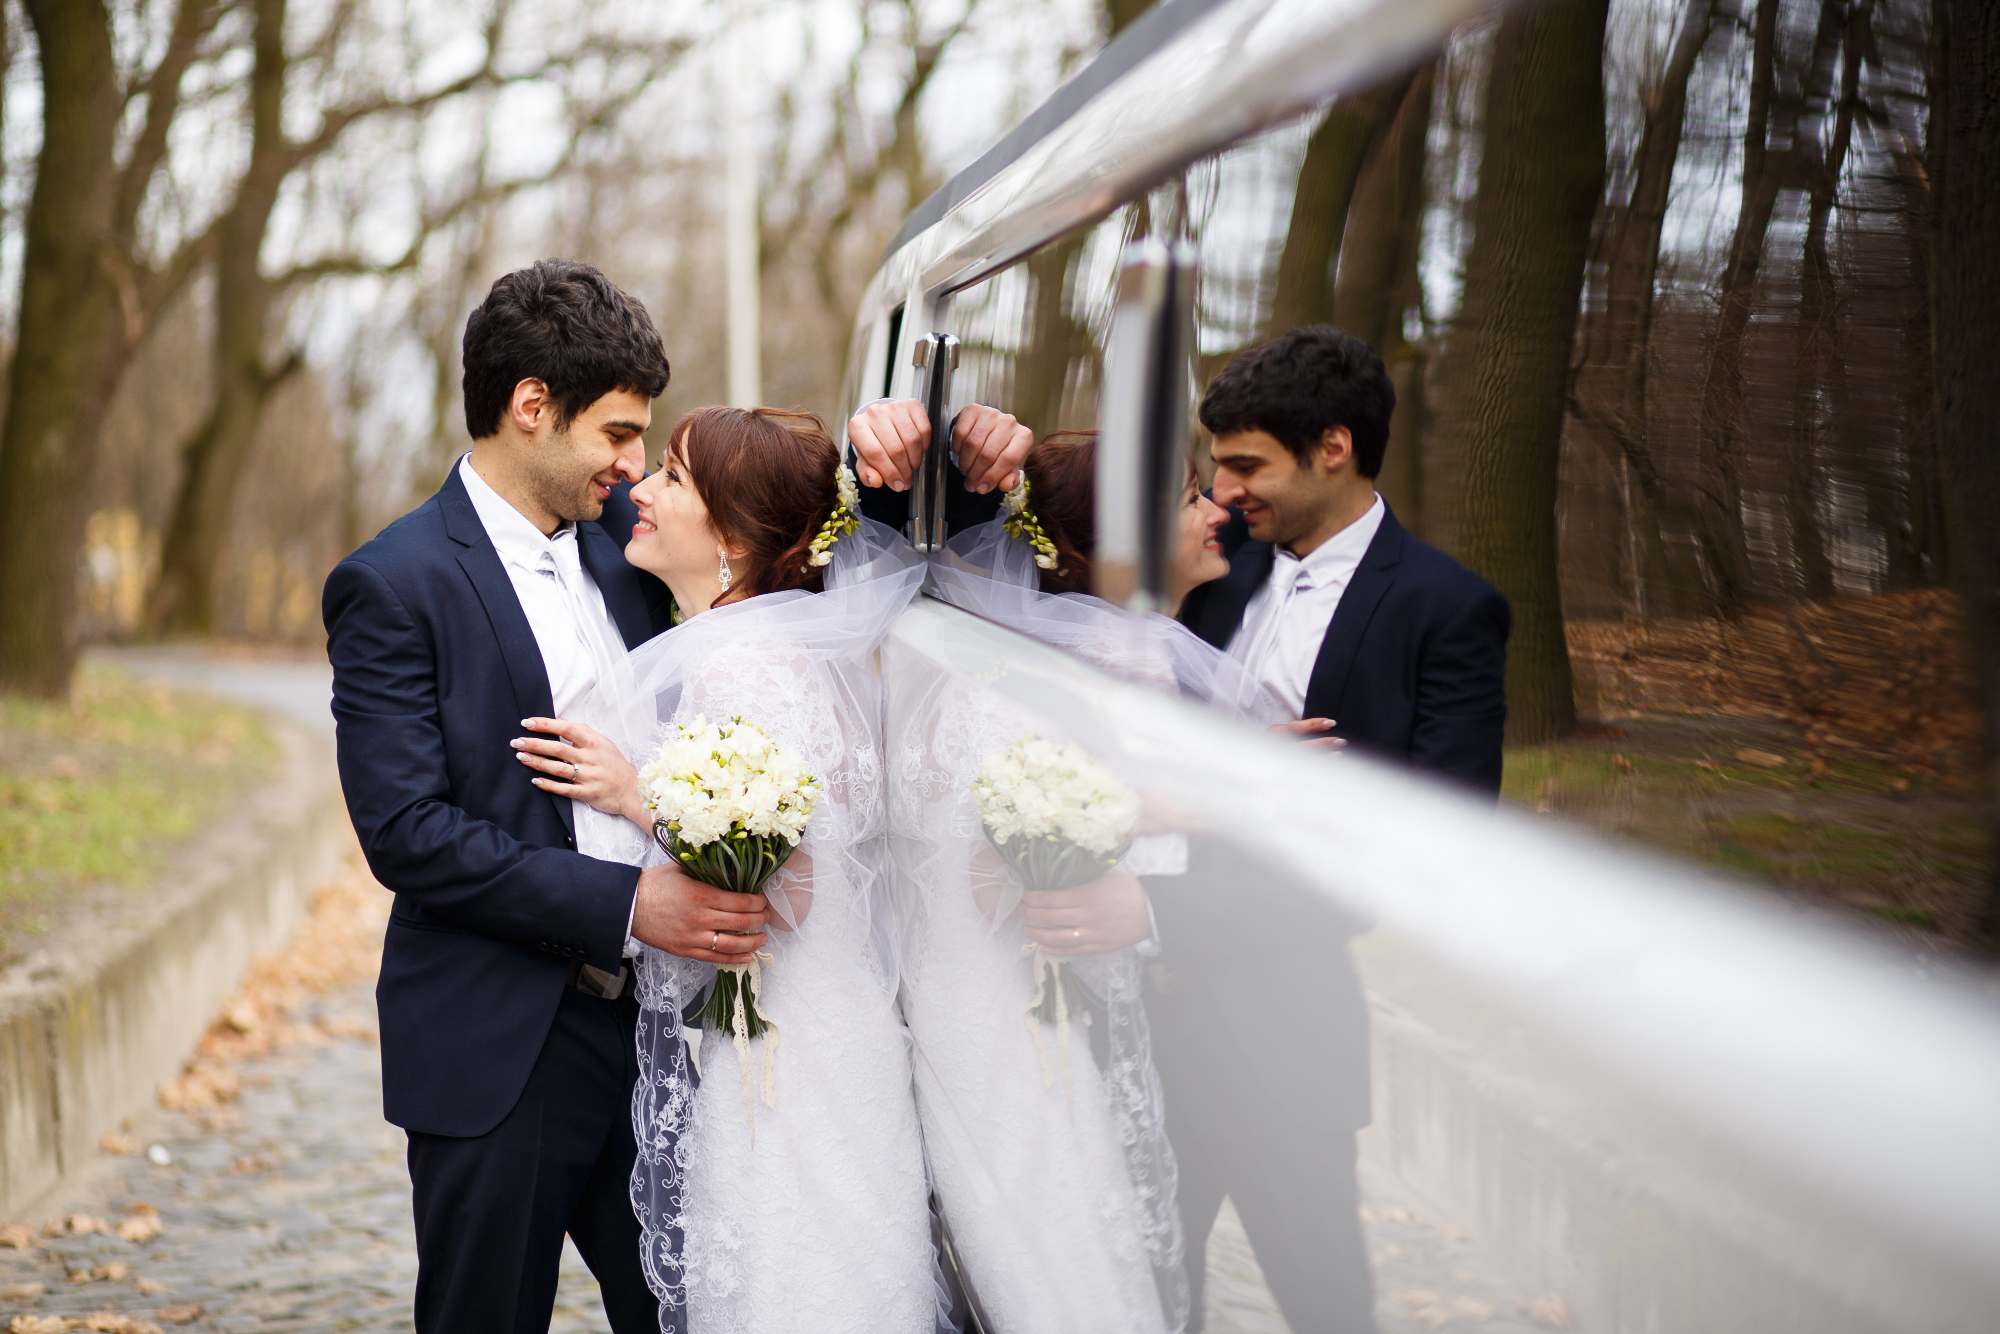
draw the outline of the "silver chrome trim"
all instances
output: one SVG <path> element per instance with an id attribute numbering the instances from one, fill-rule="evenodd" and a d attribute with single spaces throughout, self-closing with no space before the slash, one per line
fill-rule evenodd
<path id="1" fill-rule="evenodd" d="M 933 294 L 971 284 L 1041 245 L 1107 213 L 1179 167 L 1422 57 L 1441 43 L 1454 26 L 1500 7 L 1492 0 L 1239 0 L 1216 9 L 1131 69 L 976 189 L 944 217 L 885 258 L 862 296 L 862 311 L 886 310 L 915 290 Z"/>

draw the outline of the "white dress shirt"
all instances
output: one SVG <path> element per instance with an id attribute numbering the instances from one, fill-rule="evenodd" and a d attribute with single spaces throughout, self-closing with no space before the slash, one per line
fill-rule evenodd
<path id="1" fill-rule="evenodd" d="M 1272 569 L 1265 585 L 1253 595 L 1228 652 L 1285 705 L 1285 719 L 1301 719 L 1312 671 L 1338 605 L 1382 523 L 1386 507 L 1378 494 L 1366 513 L 1324 542 L 1302 559 L 1281 547 L 1275 551 Z"/>
<path id="2" fill-rule="evenodd" d="M 474 508 L 505 569 L 540 652 L 551 692 L 553 716 L 569 718 L 600 680 L 611 678 L 614 655 L 625 653 L 623 640 L 594 581 L 582 566 L 576 525 L 567 523 L 548 536 L 479 476 L 468 453 L 460 461 L 459 474 Z M 628 916 L 627 956 L 636 953 Z"/>

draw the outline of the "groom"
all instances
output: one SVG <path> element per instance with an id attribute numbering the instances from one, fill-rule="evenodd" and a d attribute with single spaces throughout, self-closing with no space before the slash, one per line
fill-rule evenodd
<path id="1" fill-rule="evenodd" d="M 1403 529 L 1374 487 L 1385 454 L 1395 394 L 1380 359 L 1366 342 L 1323 325 L 1299 328 L 1237 355 L 1205 390 L 1199 417 L 1213 437 L 1214 501 L 1234 511 L 1227 575 L 1192 592 L 1180 611 L 1187 627 L 1237 660 L 1267 688 L 1295 729 L 1492 797 L 1500 784 L 1508 604 L 1487 582 Z M 1369 1260 L 1357 1216 L 1356 1131 L 1369 1122 L 1368 1010 L 1345 944 L 1356 928 L 1320 894 L 1261 859 L 1254 841 L 1195 840 L 1188 876 L 1148 881 L 1167 982 L 1150 1007 L 1170 1133 L 1181 1164 L 1180 1201 L 1194 1291 L 1193 1331 L 1201 1328 L 1206 1241 L 1225 1197 L 1233 1204 L 1279 1305 L 1293 1329 L 1359 1334 L 1375 1329 Z M 1254 886 L 1260 911 L 1248 915 L 1232 907 Z M 1259 1133 L 1247 1141 L 1239 1128 L 1254 1121 Z"/>
<path id="2" fill-rule="evenodd" d="M 659 866 L 642 871 L 577 853 L 572 799 L 520 762 L 509 744 L 527 725 L 566 714 L 595 686 L 608 657 L 667 628 L 668 593 L 622 559 L 636 514 L 624 492 L 644 472 L 643 436 L 670 369 L 645 308 L 589 265 L 550 259 L 500 278 L 466 324 L 463 343 L 465 419 L 472 444 L 433 497 L 343 560 L 328 577 L 323 596 L 342 789 L 371 872 L 395 894 L 378 986 L 385 1117 L 407 1131 L 419 1266 L 414 1319 L 419 1332 L 546 1331 L 564 1237 L 570 1236 L 597 1279 L 616 1334 L 653 1334 L 660 1311 L 640 1269 L 640 1232 L 629 1201 L 636 1016 L 627 938 L 694 959 L 728 963 L 762 943 L 767 914 Z"/>

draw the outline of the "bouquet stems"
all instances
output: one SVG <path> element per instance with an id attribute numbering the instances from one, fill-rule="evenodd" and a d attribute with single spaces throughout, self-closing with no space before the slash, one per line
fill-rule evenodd
<path id="1" fill-rule="evenodd" d="M 795 846 L 781 837 L 734 832 L 698 847 L 683 843 L 668 825 L 656 822 L 653 833 L 660 845 L 690 877 L 718 889 L 747 895 L 757 895 L 788 859 Z M 752 973 L 747 965 L 718 965 L 716 978 L 698 1014 L 701 1027 L 725 1033 L 734 1032 L 740 1003 L 748 1038 L 761 1038 L 771 1026 L 758 1012 Z"/>

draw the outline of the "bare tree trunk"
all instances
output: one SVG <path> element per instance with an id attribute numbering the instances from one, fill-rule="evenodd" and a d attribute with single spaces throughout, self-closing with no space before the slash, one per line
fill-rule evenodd
<path id="1" fill-rule="evenodd" d="M 1749 598 L 1749 575 L 1742 502 L 1742 417 L 1746 406 L 1742 355 L 1766 238 L 1781 183 L 1768 151 L 1774 97 L 1778 18 L 1781 0 L 1745 0 L 1755 7 L 1750 85 L 1742 164 L 1742 200 L 1722 279 L 1717 324 L 1705 359 L 1698 436 L 1700 520 L 1697 530 L 1715 610 L 1726 617 L 1740 614 Z"/>
<path id="2" fill-rule="evenodd" d="M 1907 446 L 1903 459 L 1907 531 L 1897 524 L 1891 535 L 1890 577 L 1892 587 L 1927 586 L 1950 582 L 1944 498 L 1939 469 L 1932 316 L 1933 252 L 1937 222 L 1930 172 L 1918 145 L 1904 144 L 1896 150 L 1897 172 L 1905 193 L 1907 214 L 1914 220 L 1907 233 L 1914 298 L 1906 326 L 1912 369 L 1931 373 L 1906 376 L 1903 430 Z"/>
<path id="3" fill-rule="evenodd" d="M 1459 526 L 1459 553 L 1506 594 L 1515 613 L 1507 682 L 1510 739 L 1531 743 L 1557 738 L 1575 725 L 1575 708 L 1558 579 L 1556 502 L 1561 440 L 1585 259 L 1606 173 L 1602 71 L 1608 0 L 1560 0 L 1508 12 L 1496 32 L 1466 278 L 1461 342 L 1452 395 L 1465 461 L 1465 503 Z"/>
<path id="4" fill-rule="evenodd" d="M 1947 505 L 1948 543 L 1955 584 L 1963 599 L 1970 653 L 1985 712 L 1986 793 L 1995 831 L 1988 863 L 1989 890 L 1980 945 L 1990 955 L 2000 956 L 2000 523 L 2000 451 L 1993 434 L 2000 419 L 2000 378 L 1991 373 L 1991 350 L 2000 340 L 2000 251 L 1992 245 L 1990 221 L 2000 209 L 2000 9 L 1986 0 L 1937 0 L 1935 45 L 1937 70 L 1932 137 L 1936 209 L 1932 294 L 1939 458 Z"/>
<path id="5" fill-rule="evenodd" d="M 1308 142 L 1295 187 L 1289 223 L 1279 259 L 1264 335 L 1271 336 L 1302 325 L 1326 322 L 1333 318 L 1335 269 L 1350 215 L 1350 208 L 1363 167 L 1386 134 L 1410 83 L 1407 77 L 1361 95 L 1337 101 L 1329 108 Z"/>
<path id="6" fill-rule="evenodd" d="M 297 365 L 274 369 L 266 364 L 264 342 L 275 293 L 258 260 L 271 213 L 293 159 L 281 124 L 287 67 L 284 37 L 287 0 L 256 0 L 250 107 L 252 132 L 249 164 L 222 224 L 216 263 L 216 328 L 212 350 L 216 401 L 202 428 L 183 445 L 184 472 L 162 543 L 160 572 L 147 611 L 155 633 L 205 635 L 214 627 L 213 588 L 227 540 L 238 484 L 254 447 L 265 402 Z"/>
<path id="7" fill-rule="evenodd" d="M 1826 385 L 1835 401 L 1831 420 L 1836 431 L 1853 419 L 1845 404 L 1845 373 L 1839 362 L 1834 296 L 1836 285 L 1827 242 L 1827 231 L 1852 138 L 1864 35 L 1875 0 L 1857 0 L 1851 7 L 1838 0 L 1823 0 L 1814 64 L 1809 73 L 1808 97 L 1825 108 L 1820 118 L 1832 117 L 1833 131 L 1825 156 L 1809 173 L 1809 204 L 1801 267 L 1794 435 L 1788 453 L 1790 526 L 1806 599 L 1825 599 L 1833 594 L 1832 565 L 1818 512 L 1821 477 L 1819 386 Z M 1818 125 L 1800 136 L 1799 153 L 1805 153 L 1820 140 Z M 1831 87 L 1833 59 L 1837 48 L 1843 55 L 1839 89 Z"/>
<path id="8" fill-rule="evenodd" d="M 1415 265 L 1421 241 L 1427 142 L 1436 82 L 1436 64 L 1424 66 L 1405 86 L 1386 133 L 1368 155 L 1354 187 L 1333 290 L 1333 322 L 1372 343 L 1382 355 L 1398 394 L 1388 450 L 1376 485 L 1406 527 L 1422 534 L 1422 465 L 1425 359 L 1422 349 L 1404 336 L 1405 312 L 1422 298 Z"/>
<path id="9" fill-rule="evenodd" d="M 104 354 L 118 336 L 118 295 L 107 270 L 114 225 L 116 132 L 122 106 L 105 0 L 23 0 L 37 37 L 43 105 L 43 145 L 25 224 L 19 321 L 0 447 L 0 648 L 0 688 L 56 697 L 67 691 L 76 660 L 79 606 L 76 592 L 94 457 L 105 403 L 98 397 Z"/>
<path id="10" fill-rule="evenodd" d="M 1689 86 L 1717 18 L 1717 0 L 1706 0 L 1682 25 L 1649 101 L 1634 155 L 1632 189 L 1627 201 L 1609 211 L 1603 236 L 1604 301 L 1586 314 L 1578 342 L 1587 350 L 1578 373 L 1578 426 L 1605 440 L 1616 456 L 1624 515 L 1620 527 L 1627 533 L 1628 607 L 1634 614 L 1692 615 L 1701 607 L 1701 573 L 1689 555 L 1676 560 L 1666 532 L 1693 533 L 1699 510 L 1666 481 L 1651 441 L 1651 361 L 1664 222 L 1685 128 Z"/>

